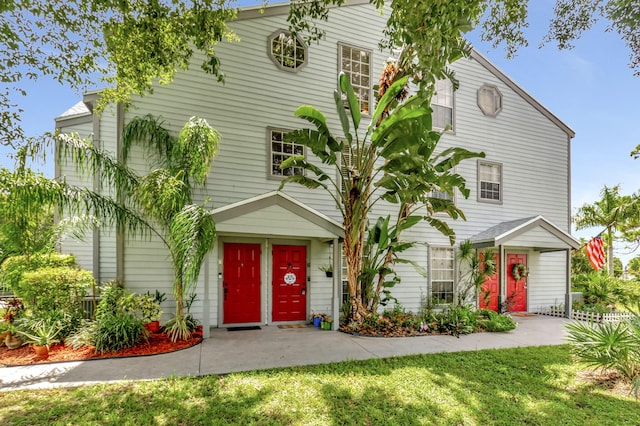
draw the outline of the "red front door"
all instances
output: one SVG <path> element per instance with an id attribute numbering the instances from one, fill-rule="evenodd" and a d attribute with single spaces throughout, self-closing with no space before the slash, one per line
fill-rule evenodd
<path id="1" fill-rule="evenodd" d="M 272 283 L 273 289 L 273 306 L 272 319 L 274 322 L 281 321 L 297 321 L 306 320 L 306 282 L 307 278 L 306 273 L 306 246 L 273 246 L 273 279 Z"/>
<path id="2" fill-rule="evenodd" d="M 516 264 L 520 263 L 526 266 L 527 264 L 527 256 L 524 254 L 507 254 L 507 265 L 506 276 L 507 288 L 506 299 L 507 311 L 512 312 L 522 312 L 527 310 L 527 279 L 526 277 L 516 280 L 513 276 L 513 269 Z"/>
<path id="3" fill-rule="evenodd" d="M 223 324 L 260 322 L 260 244 L 252 244 L 224 243 L 224 247 L 223 312 Z"/>
<path id="4" fill-rule="evenodd" d="M 498 312 L 499 308 L 498 304 L 499 288 L 499 272 L 500 268 L 499 261 L 499 255 L 495 252 L 494 257 L 496 273 L 488 278 L 482 285 L 479 296 L 479 305 L 481 309 L 489 309 Z M 481 260 L 483 260 L 484 253 L 481 253 Z"/>

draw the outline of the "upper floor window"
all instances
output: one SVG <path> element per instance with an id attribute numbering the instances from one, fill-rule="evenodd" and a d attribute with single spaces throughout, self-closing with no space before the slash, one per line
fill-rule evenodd
<path id="1" fill-rule="evenodd" d="M 295 37 L 289 32 L 285 30 L 278 30 L 269 37 L 269 52 L 271 58 L 280 69 L 288 71 L 295 72 L 304 66 L 307 61 L 307 48 L 305 44 L 299 37 Z"/>
<path id="2" fill-rule="evenodd" d="M 502 185 L 502 165 L 498 163 L 494 163 L 479 161 L 478 164 L 479 200 L 497 202 L 502 202 L 502 197 L 501 193 Z"/>
<path id="3" fill-rule="evenodd" d="M 303 169 L 295 167 L 281 169 L 280 166 L 285 160 L 293 155 L 304 156 L 304 146 L 293 142 L 284 141 L 285 136 L 288 132 L 287 130 L 277 129 L 269 129 L 268 132 L 269 136 L 270 156 L 270 176 L 274 176 L 278 177 L 282 176 L 303 175 Z"/>
<path id="4" fill-rule="evenodd" d="M 484 115 L 495 117 L 499 114 L 502 109 L 502 95 L 496 86 L 488 84 L 485 84 L 479 88 L 477 92 L 477 103 Z"/>
<path id="5" fill-rule="evenodd" d="M 449 247 L 430 247 L 431 263 L 431 269 L 430 273 L 431 279 L 431 300 L 434 305 L 443 304 L 451 304 L 454 300 L 454 281 L 455 273 L 454 249 Z"/>
<path id="6" fill-rule="evenodd" d="M 372 55 L 371 51 L 345 45 L 339 43 L 338 47 L 339 55 L 339 71 L 344 73 L 349 76 L 352 86 L 359 101 L 361 114 L 371 114 L 371 67 Z"/>
<path id="7" fill-rule="evenodd" d="M 432 121 L 433 119 L 433 128 L 438 129 L 445 129 L 447 125 L 453 127 L 453 85 L 449 79 L 436 81 L 435 88 L 435 92 L 432 98 L 431 105 L 433 112 Z"/>

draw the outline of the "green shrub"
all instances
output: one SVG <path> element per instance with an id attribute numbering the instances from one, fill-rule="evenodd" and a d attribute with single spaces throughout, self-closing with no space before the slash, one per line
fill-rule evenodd
<path id="1" fill-rule="evenodd" d="M 640 315 L 636 314 L 634 318 L 628 321 L 616 323 L 610 322 L 594 324 L 575 321 L 567 325 L 568 332 L 568 340 L 574 354 L 581 361 L 593 368 L 600 369 L 613 369 L 620 373 L 626 380 L 634 382 L 634 388 L 637 397 L 640 389 Z"/>
<path id="2" fill-rule="evenodd" d="M 83 319 L 73 334 L 69 335 L 64 341 L 66 345 L 74 349 L 79 349 L 86 346 L 95 346 L 95 334 L 97 325 L 96 321 L 85 320 Z"/>
<path id="3" fill-rule="evenodd" d="M 512 330 L 516 328 L 517 324 L 510 316 L 496 314 L 493 318 L 485 320 L 479 320 L 478 326 L 489 332 L 504 332 Z"/>
<path id="4" fill-rule="evenodd" d="M 42 268 L 69 267 L 76 266 L 74 255 L 65 255 L 57 253 L 48 253 L 46 254 L 37 254 L 29 256 L 15 256 L 7 258 L 1 265 L 3 285 L 8 287 L 16 296 L 21 297 L 22 289 L 21 281 L 24 273 L 35 271 Z"/>
<path id="5" fill-rule="evenodd" d="M 131 347 L 139 342 L 147 339 L 148 333 L 144 327 L 142 321 L 127 314 L 115 314 L 111 315 L 106 315 L 97 320 L 94 331 L 93 336 L 96 352 L 104 353 L 105 352 L 112 352 Z"/>
<path id="6" fill-rule="evenodd" d="M 100 301 L 97 306 L 95 316 L 97 321 L 98 320 L 103 317 L 114 315 L 121 313 L 120 306 L 120 301 L 125 294 L 125 290 L 118 282 L 112 281 L 102 285 L 100 289 Z"/>
<path id="7" fill-rule="evenodd" d="M 61 267 L 45 267 L 33 272 L 25 272 L 20 281 L 20 295 L 26 308 L 36 311 L 62 311 L 77 317 L 82 317 L 82 301 L 87 292 L 88 288 L 96 283 L 90 271 L 67 266 Z"/>

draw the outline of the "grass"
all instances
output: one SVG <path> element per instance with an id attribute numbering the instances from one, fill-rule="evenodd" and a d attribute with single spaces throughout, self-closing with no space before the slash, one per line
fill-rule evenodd
<path id="1" fill-rule="evenodd" d="M 179 378 L 122 384 L 0 393 L 0 425 L 66 424 L 103 425 L 207 425 L 211 424 L 310 425 L 561 425 L 640 425 L 640 402 L 629 397 L 616 395 L 587 382 L 576 381 L 576 373 L 582 368 L 571 360 L 568 346 L 547 346 L 457 353 L 434 354 L 261 371 L 195 378 Z"/>

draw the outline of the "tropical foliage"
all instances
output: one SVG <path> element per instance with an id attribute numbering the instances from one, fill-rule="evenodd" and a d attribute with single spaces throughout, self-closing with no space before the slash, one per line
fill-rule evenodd
<path id="1" fill-rule="evenodd" d="M 640 316 L 636 313 L 633 319 L 620 322 L 607 322 L 595 324 L 576 321 L 568 325 L 568 339 L 577 358 L 589 366 L 598 369 L 612 369 L 621 374 L 624 379 L 633 382 L 633 387 L 637 397 L 640 393 Z"/>
<path id="2" fill-rule="evenodd" d="M 457 302 L 458 305 L 465 305 L 473 300 L 477 300 L 482 286 L 488 278 L 497 273 L 496 267 L 495 252 L 490 249 L 481 252 L 473 248 L 471 241 L 467 240 L 461 243 L 456 254 L 458 267 Z"/>
<path id="3" fill-rule="evenodd" d="M 608 250 L 607 256 L 608 264 L 608 274 L 614 275 L 614 267 L 613 244 L 615 238 L 620 236 L 619 232 L 624 232 L 636 227 L 640 222 L 640 198 L 633 196 L 624 196 L 619 193 L 620 189 L 619 185 L 611 187 L 606 186 L 602 189 L 600 200 L 596 201 L 592 204 L 586 204 L 579 208 L 573 219 L 577 230 L 588 228 L 597 227 L 604 227 L 604 240 L 606 241 Z"/>
<path id="4" fill-rule="evenodd" d="M 396 284 L 397 279 L 385 279 L 392 271 L 389 265 L 398 260 L 396 254 L 409 248 L 414 244 L 400 241 L 400 232 L 424 220 L 454 241 L 453 231 L 444 220 L 434 217 L 434 213 L 444 213 L 455 220 L 464 216 L 451 200 L 432 196 L 433 191 L 443 191 L 452 195 L 457 188 L 466 198 L 469 194 L 463 177 L 453 170 L 464 159 L 485 155 L 460 148 L 451 148 L 435 153 L 441 133 L 432 130 L 430 97 L 419 94 L 401 103 L 396 98 L 404 89 L 409 78 L 403 77 L 391 85 L 379 100 L 368 124 L 363 129 L 359 104 L 348 77 L 342 73 L 339 78 L 339 88 L 333 93 L 337 112 L 342 128 L 342 136 L 333 136 L 324 115 L 312 106 L 300 106 L 294 114 L 308 121 L 316 127 L 293 131 L 287 134 L 287 139 L 306 146 L 322 163 L 333 167 L 336 173 L 332 173 L 301 156 L 291 156 L 281 164 L 281 168 L 296 167 L 306 170 L 308 174 L 288 176 L 281 186 L 294 181 L 311 189 L 322 188 L 331 196 L 343 218 L 344 234 L 344 253 L 346 260 L 352 320 L 359 322 L 376 307 L 382 290 Z M 368 220 L 372 207 L 382 200 L 397 207 L 397 214 L 393 221 L 383 216 L 367 234 Z M 428 214 L 421 214 L 419 209 L 423 209 Z M 376 283 L 371 284 L 377 275 Z"/>
<path id="5" fill-rule="evenodd" d="M 22 139 L 23 133 L 19 125 L 20 111 L 11 100 L 13 95 L 25 95 L 21 82 L 41 76 L 50 76 L 60 83 L 78 89 L 95 86 L 99 79 L 106 88 L 101 93 L 100 109 L 111 102 L 127 102 L 131 94 L 143 95 L 151 91 L 153 81 L 166 84 L 172 80 L 177 70 L 187 68 L 196 50 L 205 55 L 200 67 L 219 81 L 225 79 L 214 47 L 221 41 L 237 39 L 226 24 L 237 15 L 232 3 L 226 0 L 206 1 L 159 1 L 145 2 L 129 1 L 123 2 L 74 0 L 62 2 L 16 0 L 0 3 L 0 72 L 4 86 L 0 92 L 0 143 L 11 144 Z"/>

